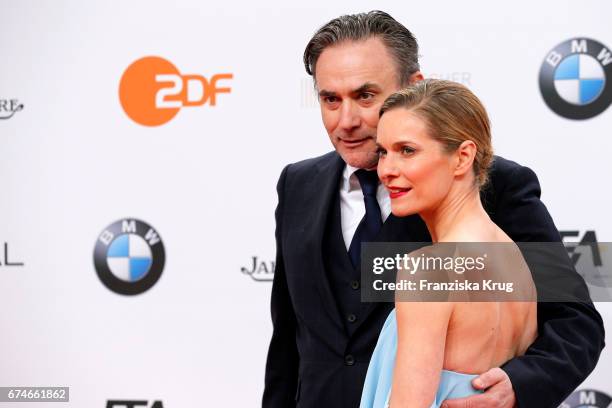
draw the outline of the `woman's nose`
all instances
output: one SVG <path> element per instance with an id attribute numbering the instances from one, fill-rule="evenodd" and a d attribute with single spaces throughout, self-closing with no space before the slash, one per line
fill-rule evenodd
<path id="1" fill-rule="evenodd" d="M 384 157 L 379 158 L 377 169 L 379 178 L 383 183 L 387 184 L 393 178 L 398 176 L 398 171 L 397 167 L 392 159 L 388 157 L 382 156 Z"/>

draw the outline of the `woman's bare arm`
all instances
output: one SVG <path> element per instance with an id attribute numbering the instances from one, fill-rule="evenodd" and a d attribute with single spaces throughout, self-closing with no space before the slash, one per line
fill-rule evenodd
<path id="1" fill-rule="evenodd" d="M 449 322 L 454 308 L 454 302 L 396 302 L 396 313 L 398 332 L 398 346 L 391 393 L 390 408 L 429 408 L 435 397 L 439 382 L 444 360 L 445 344 Z"/>

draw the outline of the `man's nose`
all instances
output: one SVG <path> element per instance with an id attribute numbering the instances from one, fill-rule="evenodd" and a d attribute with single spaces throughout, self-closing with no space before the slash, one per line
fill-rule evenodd
<path id="1" fill-rule="evenodd" d="M 339 127 L 346 131 L 349 131 L 360 126 L 361 120 L 359 108 L 352 100 L 347 100 L 342 104 L 341 109 Z"/>

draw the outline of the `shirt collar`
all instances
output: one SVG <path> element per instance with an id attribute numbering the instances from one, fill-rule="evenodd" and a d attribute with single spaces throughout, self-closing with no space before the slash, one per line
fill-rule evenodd
<path id="1" fill-rule="evenodd" d="M 346 164 L 342 176 L 342 191 L 349 192 L 360 188 L 359 182 L 357 178 L 354 173 L 359 169 L 348 164 Z"/>
<path id="2" fill-rule="evenodd" d="M 342 190 L 346 192 L 350 192 L 356 190 L 361 191 L 361 186 L 359 180 L 355 174 L 355 172 L 360 169 L 347 164 L 346 163 L 342 176 Z"/>

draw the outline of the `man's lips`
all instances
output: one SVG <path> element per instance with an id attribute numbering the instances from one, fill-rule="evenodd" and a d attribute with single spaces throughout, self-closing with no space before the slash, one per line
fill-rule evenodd
<path id="1" fill-rule="evenodd" d="M 346 146 L 351 148 L 360 146 L 370 139 L 370 137 L 363 137 L 365 138 L 353 139 L 349 139 L 339 138 L 340 142 Z"/>
<path id="2" fill-rule="evenodd" d="M 396 199 L 408 193 L 412 188 L 410 187 L 406 188 L 392 187 L 387 186 L 387 190 L 389 191 L 389 195 L 391 199 Z"/>

